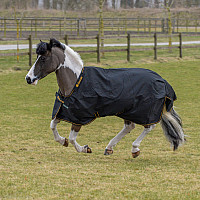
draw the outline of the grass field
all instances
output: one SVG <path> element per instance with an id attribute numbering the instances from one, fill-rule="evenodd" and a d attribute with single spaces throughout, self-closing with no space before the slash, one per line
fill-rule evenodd
<path id="1" fill-rule="evenodd" d="M 159 125 L 144 139 L 141 145 L 141 155 L 134 160 L 131 155 L 131 144 L 142 131 L 142 127 L 138 126 L 115 147 L 114 154 L 110 156 L 103 156 L 104 150 L 108 143 L 121 129 L 124 121 L 115 117 L 99 118 L 89 125 L 82 127 L 77 140 L 81 145 L 87 144 L 93 149 L 93 154 L 78 154 L 71 144 L 66 149 L 55 142 L 50 128 L 51 114 L 54 101 L 54 95 L 58 88 L 54 73 L 40 81 L 36 87 L 27 85 L 24 79 L 28 68 L 28 57 L 23 56 L 18 64 L 15 57 L 6 57 L 0 58 L 0 105 L 1 109 L 0 132 L 0 199 L 73 199 L 102 199 L 158 200 L 200 200 L 200 118 L 199 93 L 200 83 L 200 61 L 199 56 L 188 56 L 181 60 L 174 57 L 165 59 L 164 55 L 156 62 L 148 55 L 142 59 L 140 53 L 136 52 L 130 63 L 117 59 L 114 54 L 106 55 L 101 64 L 95 64 L 96 58 L 84 53 L 82 57 L 86 65 L 94 65 L 107 68 L 114 67 L 142 67 L 154 70 L 164 77 L 175 89 L 178 99 L 175 103 L 176 109 L 182 117 L 185 132 L 188 142 L 174 153 L 165 138 Z M 63 122 L 58 125 L 58 130 L 62 136 L 68 137 L 71 125 Z M 118 58 L 125 57 L 125 54 L 117 54 Z"/>

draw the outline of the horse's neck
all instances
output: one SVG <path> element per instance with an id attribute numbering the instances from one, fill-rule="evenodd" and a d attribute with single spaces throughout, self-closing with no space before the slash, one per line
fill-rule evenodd
<path id="1" fill-rule="evenodd" d="M 65 50 L 64 55 L 65 53 L 65 58 L 64 63 L 59 66 L 56 71 L 57 79 L 58 84 L 62 94 L 65 95 L 65 96 L 70 94 L 81 72 L 83 67 L 83 63 L 81 59 L 79 54 L 74 51 L 69 47 L 66 44 L 65 46 Z"/>
<path id="2" fill-rule="evenodd" d="M 61 67 L 68 68 L 69 68 L 76 74 L 77 78 L 78 78 L 82 70 L 83 66 L 83 62 L 79 54 L 71 49 L 69 46 L 65 45 L 65 50 L 64 52 L 65 56 L 65 60 L 63 64 L 60 64 L 60 65 L 57 70 L 61 68 Z"/>
<path id="3" fill-rule="evenodd" d="M 68 68 L 63 68 L 64 67 L 60 68 L 60 69 L 56 71 L 57 81 L 59 88 L 62 94 L 62 95 L 66 96 L 70 94 L 77 80 L 77 76 L 75 74 L 72 70 Z"/>

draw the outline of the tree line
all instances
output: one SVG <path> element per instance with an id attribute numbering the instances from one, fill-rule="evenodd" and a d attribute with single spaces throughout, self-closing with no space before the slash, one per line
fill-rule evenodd
<path id="1" fill-rule="evenodd" d="M 67 10 L 91 10 L 97 8 L 99 8 L 99 1 L 102 1 L 100 0 L 1 0 L 1 8 L 2 8 L 6 9 L 15 7 L 17 9 L 29 9 L 27 8 L 36 9 L 46 9 Z M 142 8 L 146 7 L 151 8 L 162 8 L 167 6 L 174 7 L 200 7 L 200 0 L 103 0 L 103 4 L 104 8 L 117 10 L 123 8 L 121 9 L 138 8 Z"/>

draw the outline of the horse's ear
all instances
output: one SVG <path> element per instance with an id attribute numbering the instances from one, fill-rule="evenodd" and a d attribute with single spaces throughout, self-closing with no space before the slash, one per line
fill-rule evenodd
<path id="1" fill-rule="evenodd" d="M 51 45 L 47 43 L 47 50 L 51 51 L 52 46 Z"/>
<path id="2" fill-rule="evenodd" d="M 49 46 L 50 44 L 51 49 L 53 47 L 57 47 L 63 49 L 61 50 L 65 50 L 65 46 L 59 42 L 59 41 L 54 38 L 51 38 L 50 41 Z"/>

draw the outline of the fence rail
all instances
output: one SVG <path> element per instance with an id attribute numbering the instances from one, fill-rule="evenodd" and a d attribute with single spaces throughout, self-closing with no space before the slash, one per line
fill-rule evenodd
<path id="1" fill-rule="evenodd" d="M 52 37 L 52 35 L 61 38 L 65 34 L 78 36 L 82 35 L 87 36 L 96 35 L 99 30 L 99 18 L 25 18 L 21 19 L 7 18 L 0 18 L 0 37 L 16 37 L 16 32 L 18 29 L 20 37 L 28 37 L 29 34 L 36 38 L 44 36 Z M 152 33 L 156 32 L 161 33 L 167 33 L 169 28 L 168 23 L 168 19 L 162 18 L 104 18 L 104 27 L 105 35 L 118 34 L 127 34 L 128 32 L 135 33 Z M 191 19 L 174 18 L 172 21 L 172 29 L 173 33 L 184 32 L 191 33 L 195 33 L 200 32 L 200 18 L 196 19 Z"/>
<path id="2" fill-rule="evenodd" d="M 126 48 L 119 49 L 115 47 L 116 48 L 109 49 L 101 48 L 101 39 L 99 35 L 90 37 L 71 37 L 67 35 L 63 38 L 65 40 L 65 44 L 67 44 L 68 46 L 69 40 L 73 40 L 88 39 L 88 40 L 95 39 L 96 41 L 96 45 L 95 50 L 79 50 L 76 52 L 81 53 L 96 53 L 97 57 L 97 62 L 101 62 L 101 53 L 108 52 L 127 52 L 127 61 L 130 61 L 131 52 L 140 51 L 154 51 L 154 57 L 155 61 L 157 58 L 157 54 L 158 50 L 180 49 L 179 50 L 179 57 L 182 58 L 183 56 L 182 50 L 184 49 L 191 48 L 200 48 L 200 45 L 186 45 L 188 46 L 183 45 L 183 38 L 183 34 L 182 33 L 171 35 L 165 35 L 166 38 L 167 37 L 177 37 L 179 38 L 179 42 L 178 46 L 164 46 L 158 47 L 158 38 L 160 38 L 164 37 L 165 36 L 156 33 L 152 34 L 154 35 L 141 36 L 137 36 L 133 35 L 129 34 L 123 36 L 115 37 L 116 39 L 120 38 L 124 38 L 127 40 L 127 44 Z M 131 38 L 136 38 L 139 37 L 153 38 L 154 42 L 154 43 L 153 47 L 135 48 L 132 47 L 131 42 Z M 19 51 L 16 52 L 18 53 L 0 53 L 0 57 L 5 56 L 11 56 L 28 55 L 29 57 L 29 66 L 32 66 L 32 55 L 34 54 L 32 50 L 32 38 L 31 34 L 28 38 L 18 39 L 21 40 L 28 40 L 29 46 L 29 51 L 27 52 L 19 53 Z M 108 36 L 104 36 L 103 39 L 109 39 L 112 37 Z M 5 41 L 8 39 L 2 38 L 4 39 L 0 38 L 0 40 Z M 184 35 L 185 36 L 194 36 L 192 35 L 186 34 L 188 35 Z M 200 33 L 199 35 L 197 34 L 196 36 L 200 36 Z"/>

